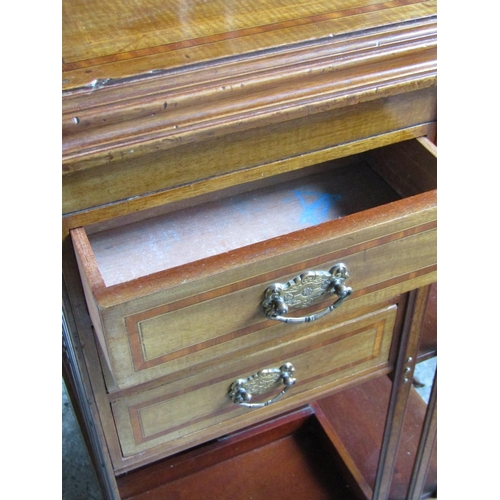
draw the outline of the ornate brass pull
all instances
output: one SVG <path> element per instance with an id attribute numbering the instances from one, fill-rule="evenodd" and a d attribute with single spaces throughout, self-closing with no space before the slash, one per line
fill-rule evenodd
<path id="1" fill-rule="evenodd" d="M 295 370 L 291 363 L 286 363 L 279 368 L 264 369 L 256 373 L 245 379 L 239 379 L 232 383 L 229 390 L 229 396 L 235 404 L 252 408 L 259 408 L 267 406 L 273 403 L 285 393 L 297 381 L 292 376 Z M 254 395 L 260 395 L 265 393 L 280 383 L 284 384 L 283 390 L 273 398 L 263 403 L 249 403 Z"/>
<path id="2" fill-rule="evenodd" d="M 278 283 L 271 285 L 266 289 L 262 305 L 268 318 L 287 323 L 302 323 L 314 321 L 326 315 L 341 305 L 344 300 L 352 294 L 352 288 L 344 286 L 344 282 L 349 276 L 345 265 L 339 262 L 328 271 L 308 271 L 284 284 Z M 332 305 L 318 313 L 303 317 L 285 317 L 289 310 L 309 307 L 320 298 L 328 294 L 335 294 L 339 297 Z"/>

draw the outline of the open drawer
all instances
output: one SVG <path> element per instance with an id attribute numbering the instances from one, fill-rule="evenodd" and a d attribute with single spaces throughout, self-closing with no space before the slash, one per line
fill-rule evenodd
<path id="1" fill-rule="evenodd" d="M 200 197 L 162 207 L 161 211 L 139 213 L 135 219 L 113 220 L 113 227 L 98 226 L 74 229 L 71 233 L 91 317 L 105 358 L 113 378 L 108 390 L 113 392 L 142 384 L 171 382 L 236 358 L 239 351 L 258 352 L 262 343 L 273 339 L 277 344 L 290 335 L 300 336 L 305 325 L 291 325 L 268 318 L 269 309 L 263 306 L 266 290 L 275 283 L 288 287 L 290 282 L 321 271 L 327 273 L 342 263 L 348 274 L 342 274 L 342 286 L 353 288 L 352 295 L 340 308 L 314 323 L 318 328 L 333 315 L 344 321 L 349 314 L 349 301 L 392 287 L 391 296 L 435 281 L 436 262 L 436 156 L 434 146 L 424 138 L 395 144 L 353 156 L 218 192 L 210 198 Z M 336 299 L 329 294 L 314 294 L 315 301 L 302 304 L 305 309 L 286 313 L 287 318 L 298 316 L 310 321 L 319 310 L 325 312 Z M 300 292 L 305 296 L 312 290 L 305 288 Z"/>

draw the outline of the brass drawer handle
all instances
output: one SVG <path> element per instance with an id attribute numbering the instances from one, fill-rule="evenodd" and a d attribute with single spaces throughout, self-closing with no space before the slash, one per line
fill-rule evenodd
<path id="1" fill-rule="evenodd" d="M 266 316 L 270 319 L 294 324 L 314 321 L 326 315 L 341 305 L 344 300 L 352 294 L 352 288 L 344 286 L 344 282 L 349 276 L 345 264 L 339 263 L 334 266 L 328 271 L 308 271 L 284 284 L 278 283 L 272 285 L 267 288 L 264 295 L 265 297 L 262 303 Z M 289 310 L 309 307 L 314 301 L 327 294 L 335 294 L 339 297 L 332 305 L 318 313 L 303 317 L 285 317 Z"/>
<path id="2" fill-rule="evenodd" d="M 245 379 L 239 379 L 232 383 L 229 390 L 229 396 L 235 404 L 252 408 L 260 408 L 270 405 L 287 392 L 290 387 L 295 384 L 296 379 L 292 377 L 295 370 L 291 363 L 286 363 L 279 368 L 264 369 L 256 373 Z M 271 399 L 262 403 L 250 403 L 253 396 L 263 394 L 275 387 L 278 383 L 283 383 L 285 386 L 281 392 Z"/>

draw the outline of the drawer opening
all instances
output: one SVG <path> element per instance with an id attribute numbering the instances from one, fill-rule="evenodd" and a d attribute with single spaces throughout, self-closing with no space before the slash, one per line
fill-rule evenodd
<path id="1" fill-rule="evenodd" d="M 325 163 L 296 172 L 284 174 L 238 188 L 240 192 L 234 194 L 234 189 L 217 193 L 218 199 L 190 201 L 190 207 L 169 206 L 161 215 L 102 230 L 88 228 L 87 234 L 100 277 L 106 287 L 124 283 L 159 272 L 236 250 L 243 247 L 323 224 L 428 191 L 436 188 L 436 159 L 428 140 L 411 140 L 370 151 L 364 154 Z"/>
<path id="2" fill-rule="evenodd" d="M 111 227 L 97 226 L 73 229 L 71 233 L 90 316 L 111 375 L 107 390 L 114 392 L 145 384 L 169 381 L 227 361 L 238 350 L 256 351 L 267 342 L 278 342 L 290 335 L 303 335 L 307 328 L 302 325 L 287 325 L 269 320 L 261 304 L 267 287 L 273 283 L 284 283 L 309 270 L 327 270 L 342 261 L 349 271 L 348 285 L 355 291 L 330 320 L 330 315 L 313 323 L 336 321 L 339 314 L 350 314 L 358 300 L 362 302 L 375 294 L 381 301 L 432 281 L 436 266 L 436 159 L 434 148 L 424 139 L 407 141 L 229 189 L 205 196 L 162 207 L 162 214 L 156 210 L 137 214 L 141 220 L 122 219 Z M 332 304 L 329 296 L 301 311 L 292 311 L 290 315 L 314 314 Z"/>

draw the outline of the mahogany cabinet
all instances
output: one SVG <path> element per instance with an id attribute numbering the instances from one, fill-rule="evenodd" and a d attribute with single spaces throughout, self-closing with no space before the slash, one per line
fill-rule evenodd
<path id="1" fill-rule="evenodd" d="M 435 492 L 436 382 L 428 408 L 415 394 L 411 383 L 416 360 L 435 352 L 432 310 L 436 277 L 436 4 L 412 0 L 283 2 L 273 0 L 245 2 L 110 0 L 103 2 L 70 0 L 63 5 L 63 326 L 66 375 L 102 485 L 110 498 L 229 498 L 380 499 L 425 498 Z"/>

